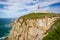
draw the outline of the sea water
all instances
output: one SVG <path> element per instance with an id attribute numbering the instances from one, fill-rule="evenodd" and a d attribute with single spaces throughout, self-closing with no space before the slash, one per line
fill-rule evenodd
<path id="1" fill-rule="evenodd" d="M 12 19 L 16 20 L 14 19 L 16 18 L 0 18 L 0 40 L 4 40 L 4 38 L 6 38 L 9 34 L 9 33 L 12 28 L 12 27 L 8 25 L 11 23 L 12 23 Z"/>

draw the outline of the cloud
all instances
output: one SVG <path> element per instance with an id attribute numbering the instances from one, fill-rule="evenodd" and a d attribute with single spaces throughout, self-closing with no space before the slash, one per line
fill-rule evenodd
<path id="1" fill-rule="evenodd" d="M 59 6 L 60 6 L 60 2 L 57 3 L 56 3 L 49 5 L 49 6 L 53 7 L 54 5 L 54 7 Z"/>
<path id="2" fill-rule="evenodd" d="M 0 1 L 5 2 L 8 0 L 0 0 Z"/>
<path id="3" fill-rule="evenodd" d="M 54 3 L 47 6 L 42 7 L 42 10 L 49 10 L 50 12 L 59 13 L 60 13 L 60 3 L 58 2 L 56 3 Z"/>
<path id="4" fill-rule="evenodd" d="M 0 4 L 0 9 L 7 9 L 4 7 L 8 7 L 10 5 Z"/>
<path id="5" fill-rule="evenodd" d="M 53 4 L 49 6 L 51 11 L 56 13 L 60 13 L 60 3 L 56 3 L 54 4 Z"/>
<path id="6" fill-rule="evenodd" d="M 38 4 L 40 4 L 40 10 L 47 10 L 45 9 L 51 10 L 51 8 L 54 8 L 52 7 L 56 8 L 53 6 L 53 7 L 50 6 L 53 4 L 57 5 L 54 3 L 56 3 L 60 2 L 60 0 L 0 0 L 0 14 L 1 12 L 0 17 L 0 18 L 3 17 L 10 18 L 15 17 L 15 18 L 28 13 L 33 12 L 37 10 Z M 58 8 L 54 9 L 55 10 L 57 11 L 58 9 L 56 9 Z M 22 14 L 21 15 L 21 13 L 22 13 Z M 1 14 L 2 14 L 3 15 L 1 15 Z M 7 15 L 4 15 L 5 14 Z M 60 10 L 60 9 L 59 9 L 59 10 Z"/>
<path id="7" fill-rule="evenodd" d="M 23 10 L 19 10 L 19 12 L 28 11 L 28 9 L 21 9 Z"/>
<path id="8" fill-rule="evenodd" d="M 4 7 L 4 5 L 0 4 L 0 9 L 3 9 Z"/>
<path id="9" fill-rule="evenodd" d="M 35 2 L 31 2 L 26 4 L 28 6 L 32 6 L 37 4 L 38 2 L 33 3 Z"/>

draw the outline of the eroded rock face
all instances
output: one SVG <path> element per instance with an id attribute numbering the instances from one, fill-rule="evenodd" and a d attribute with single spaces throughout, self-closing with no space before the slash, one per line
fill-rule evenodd
<path id="1" fill-rule="evenodd" d="M 9 35 L 7 39 L 5 40 L 9 39 L 7 40 L 42 40 L 43 38 L 46 34 L 45 35 L 46 30 L 48 30 L 50 28 L 51 24 L 51 22 L 52 24 L 55 19 L 53 18 L 48 18 L 47 22 L 46 19 L 47 18 L 42 18 L 44 19 L 29 19 L 31 20 L 25 19 L 19 19 L 13 23 L 12 28 L 13 26 L 12 30 L 11 30 Z"/>

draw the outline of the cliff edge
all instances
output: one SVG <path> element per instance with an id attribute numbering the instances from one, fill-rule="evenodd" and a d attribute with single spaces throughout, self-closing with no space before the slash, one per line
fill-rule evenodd
<path id="1" fill-rule="evenodd" d="M 59 17 L 60 19 L 60 15 L 59 14 L 49 13 L 32 13 L 22 16 L 16 20 L 11 24 L 12 26 L 12 31 L 11 29 L 9 36 L 4 40 L 42 40 L 48 33 L 47 32 L 51 27 L 51 25 L 55 23 L 53 22 L 58 19 Z"/>

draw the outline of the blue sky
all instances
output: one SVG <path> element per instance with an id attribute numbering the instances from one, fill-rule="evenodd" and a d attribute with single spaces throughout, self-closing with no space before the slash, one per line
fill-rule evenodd
<path id="1" fill-rule="evenodd" d="M 37 7 L 40 3 L 40 9 L 41 11 L 46 10 L 50 10 L 48 11 L 53 12 L 60 13 L 60 0 L 0 0 L 0 18 L 17 18 L 21 16 L 29 13 L 34 12 L 37 10 Z"/>

